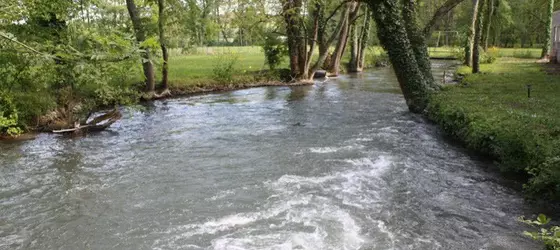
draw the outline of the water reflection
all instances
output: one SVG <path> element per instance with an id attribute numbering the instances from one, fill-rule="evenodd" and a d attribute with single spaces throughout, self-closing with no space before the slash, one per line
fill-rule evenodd
<path id="1" fill-rule="evenodd" d="M 287 101 L 290 102 L 295 101 L 299 101 L 305 99 L 305 98 L 313 88 L 313 86 L 292 86 L 294 87 L 290 87 L 290 92 L 286 98 Z"/>

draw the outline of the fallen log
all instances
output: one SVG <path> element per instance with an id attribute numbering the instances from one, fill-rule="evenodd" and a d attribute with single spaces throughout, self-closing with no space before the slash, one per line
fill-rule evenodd
<path id="1" fill-rule="evenodd" d="M 119 120 L 122 116 L 118 109 L 113 110 L 92 119 L 91 121 L 84 124 L 77 122 L 74 124 L 74 128 L 63 129 L 59 130 L 53 130 L 52 133 L 70 133 L 89 132 L 93 132 L 102 131 L 106 129 Z"/>

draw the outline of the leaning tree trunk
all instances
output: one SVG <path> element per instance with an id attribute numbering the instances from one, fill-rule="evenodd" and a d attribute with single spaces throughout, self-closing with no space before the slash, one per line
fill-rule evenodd
<path id="1" fill-rule="evenodd" d="M 546 23 L 546 31 L 544 34 L 544 42 L 542 50 L 541 57 L 543 58 L 549 54 L 552 42 L 551 41 L 551 35 L 552 23 L 554 7 L 554 0 L 548 0 L 547 18 Z"/>
<path id="2" fill-rule="evenodd" d="M 343 12 L 346 14 L 341 17 L 340 21 L 342 24 L 342 29 L 340 34 L 338 38 L 337 44 L 333 53 L 331 63 L 328 70 L 331 74 L 335 76 L 339 75 L 340 69 L 340 65 L 341 59 L 345 49 L 348 39 L 348 35 L 350 27 L 350 21 L 351 17 L 355 10 L 356 6 L 356 2 L 347 2 L 346 7 L 349 11 Z"/>
<path id="3" fill-rule="evenodd" d="M 155 89 L 155 78 L 154 67 L 151 58 L 151 54 L 149 48 L 141 46 L 140 48 L 144 51 L 141 53 L 143 69 L 146 80 L 146 92 L 153 92 Z M 144 28 L 141 21 L 139 12 L 134 1 L 135 0 L 126 0 L 127 9 L 131 19 L 135 33 L 136 39 L 139 44 L 141 44 L 145 41 L 146 37 Z"/>
<path id="4" fill-rule="evenodd" d="M 440 6 L 433 15 L 426 25 L 423 31 L 425 37 L 429 38 L 430 37 L 435 26 L 444 19 L 444 16 L 448 14 L 451 11 L 457 6 L 465 0 L 448 0 Z"/>
<path id="5" fill-rule="evenodd" d="M 486 50 L 487 52 L 488 48 L 489 40 L 491 28 L 492 21 L 492 17 L 494 13 L 494 7 L 495 3 L 493 2 L 496 0 L 486 0 L 487 2 L 486 3 L 487 7 L 484 19 L 483 31 L 482 36 L 482 44 L 485 52 Z"/>
<path id="6" fill-rule="evenodd" d="M 419 68 L 422 72 L 427 85 L 431 88 L 435 89 L 439 89 L 439 87 L 434 80 L 432 72 L 431 63 L 429 59 L 428 48 L 423 34 L 420 30 L 416 20 L 416 0 L 403 0 L 403 5 L 402 12 L 405 28 L 413 50 Z"/>
<path id="7" fill-rule="evenodd" d="M 164 7 L 165 9 L 164 2 L 166 0 L 158 0 L 158 23 L 159 39 L 163 57 L 162 74 L 162 87 L 164 90 L 168 89 L 168 60 L 169 56 L 165 38 L 164 27 L 165 18 L 164 13 Z"/>
<path id="8" fill-rule="evenodd" d="M 483 30 L 482 31 L 483 25 L 483 17 L 484 19 L 483 12 L 483 8 L 486 1 L 487 0 L 479 0 L 479 10 L 476 17 L 476 23 L 474 39 L 473 48 L 473 54 L 472 73 L 479 73 L 480 71 L 480 46 L 481 38 Z"/>
<path id="9" fill-rule="evenodd" d="M 465 65 L 470 66 L 472 66 L 474 40 L 474 38 L 476 30 L 476 23 L 479 10 L 479 2 L 482 0 L 473 0 L 473 12 L 471 25 L 468 34 L 467 43 L 468 43 L 466 48 L 465 49 Z"/>
<path id="10" fill-rule="evenodd" d="M 423 72 L 419 67 L 406 30 L 400 9 L 401 5 L 399 0 L 368 0 L 367 2 L 372 10 L 377 27 L 378 37 L 382 45 L 388 53 L 391 62 L 408 107 L 411 112 L 418 113 L 423 112 L 427 105 L 428 101 L 428 93 L 426 83 Z"/>

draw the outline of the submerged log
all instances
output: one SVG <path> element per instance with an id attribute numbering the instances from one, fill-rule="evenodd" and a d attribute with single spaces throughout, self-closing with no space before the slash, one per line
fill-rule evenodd
<path id="1" fill-rule="evenodd" d="M 90 132 L 95 132 L 104 130 L 111 126 L 114 123 L 119 120 L 122 116 L 119 110 L 115 108 L 115 109 L 92 119 L 90 122 L 85 123 L 81 123 L 77 122 L 74 124 L 74 128 L 63 129 L 59 130 L 53 130 L 52 133 L 67 133 Z"/>

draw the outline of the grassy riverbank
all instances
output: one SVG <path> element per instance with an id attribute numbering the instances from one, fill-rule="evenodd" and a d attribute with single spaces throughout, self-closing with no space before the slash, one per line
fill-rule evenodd
<path id="1" fill-rule="evenodd" d="M 468 148 L 495 158 L 501 171 L 506 174 L 526 177 L 528 181 L 525 186 L 525 190 L 534 197 L 545 197 L 560 200 L 560 97 L 560 75 L 549 75 L 544 69 L 544 65 L 538 64 L 531 60 L 510 59 L 502 58 L 497 63 L 482 65 L 482 74 L 471 75 L 468 68 L 459 68 L 457 73 L 466 75 L 460 84 L 447 87 L 439 93 L 432 96 L 429 108 L 429 117 L 438 124 L 452 137 L 466 144 Z M 531 85 L 531 98 L 528 98 L 527 84 Z"/>

